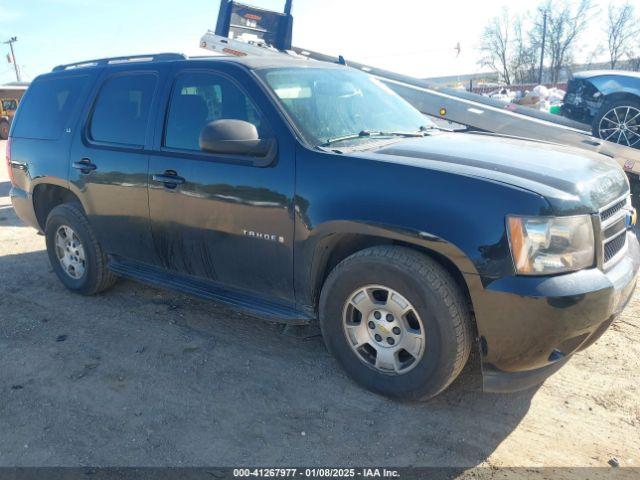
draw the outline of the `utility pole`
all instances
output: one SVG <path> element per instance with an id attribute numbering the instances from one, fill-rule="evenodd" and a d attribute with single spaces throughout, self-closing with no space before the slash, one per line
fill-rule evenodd
<path id="1" fill-rule="evenodd" d="M 19 68 L 17 63 L 13 46 L 13 43 L 17 41 L 17 37 L 13 36 L 15 37 L 12 37 L 8 40 L 2 43 L 7 44 L 9 44 L 11 52 L 11 56 L 15 71 L 16 76 L 16 80 L 20 83 L 21 79 Z"/>
<path id="2" fill-rule="evenodd" d="M 546 39 L 547 21 L 547 17 L 548 13 L 546 9 L 542 11 L 543 15 L 543 27 L 541 47 L 541 53 L 538 83 L 542 85 L 543 77 L 544 61 L 545 49 Z"/>

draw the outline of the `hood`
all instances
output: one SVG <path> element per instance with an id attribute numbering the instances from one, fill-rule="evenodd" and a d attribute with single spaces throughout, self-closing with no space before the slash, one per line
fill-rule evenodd
<path id="1" fill-rule="evenodd" d="M 399 142 L 370 152 L 375 159 L 397 162 L 425 168 L 450 171 L 454 173 L 479 177 L 511 185 L 537 193 L 546 198 L 556 214 L 571 214 L 594 213 L 628 193 L 630 189 L 626 175 L 615 161 L 605 156 L 565 146 L 484 134 L 438 133 L 431 136 Z"/>

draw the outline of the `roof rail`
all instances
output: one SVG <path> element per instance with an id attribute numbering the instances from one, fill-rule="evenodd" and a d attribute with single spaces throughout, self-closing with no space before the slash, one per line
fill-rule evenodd
<path id="1" fill-rule="evenodd" d="M 106 58 L 83 61 L 74 63 L 55 66 L 52 71 L 59 71 L 78 68 L 102 66 L 132 62 L 157 62 L 177 60 L 183 60 L 187 58 L 184 54 L 178 53 L 162 53 L 158 54 L 147 54 Z"/>

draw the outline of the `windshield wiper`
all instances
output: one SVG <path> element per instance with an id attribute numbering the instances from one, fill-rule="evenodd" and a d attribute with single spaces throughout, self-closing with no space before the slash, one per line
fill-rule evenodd
<path id="1" fill-rule="evenodd" d="M 317 146 L 321 147 L 327 147 L 335 143 L 362 138 L 379 137 L 391 137 L 395 136 L 406 137 L 424 137 L 427 133 L 428 127 L 420 127 L 420 131 L 410 132 L 388 132 L 367 130 L 363 130 L 355 135 L 355 133 L 329 139 L 324 143 Z"/>
<path id="2" fill-rule="evenodd" d="M 372 132 L 368 130 L 364 130 L 356 134 L 356 133 L 341 136 L 328 139 L 327 141 L 317 146 L 326 147 L 338 142 L 356 139 L 360 138 L 371 137 Z"/>

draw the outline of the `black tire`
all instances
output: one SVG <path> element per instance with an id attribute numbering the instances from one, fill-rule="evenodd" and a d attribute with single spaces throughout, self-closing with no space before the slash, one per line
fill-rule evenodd
<path id="1" fill-rule="evenodd" d="M 369 390 L 393 398 L 405 400 L 426 400 L 440 393 L 454 381 L 467 362 L 473 341 L 472 324 L 468 303 L 451 275 L 435 261 L 427 256 L 408 248 L 392 246 L 377 246 L 358 252 L 344 260 L 331 272 L 322 289 L 319 307 L 321 329 L 326 346 L 350 377 Z M 417 311 L 424 325 L 426 339 L 424 352 L 421 358 L 409 372 L 398 374 L 384 373 L 363 361 L 353 349 L 348 341 L 343 328 L 343 311 L 351 293 L 367 285 L 386 285 L 406 298 Z"/>
<path id="2" fill-rule="evenodd" d="M 8 139 L 9 131 L 10 127 L 9 123 L 5 120 L 1 120 L 0 123 L 0 139 L 4 140 Z"/>
<path id="3" fill-rule="evenodd" d="M 601 121 L 604 128 L 611 128 L 615 126 L 609 124 L 606 120 L 603 123 L 603 119 L 612 109 L 627 108 L 634 109 L 640 112 L 640 100 L 631 97 L 618 100 L 610 101 L 605 101 L 594 117 L 592 124 L 592 134 L 596 137 L 604 139 L 614 132 L 608 131 L 603 132 L 601 128 Z M 629 142 L 633 148 L 640 148 L 640 139 L 635 135 L 631 135 L 633 139 Z M 633 122 L 633 132 L 640 135 L 640 116 Z M 623 145 L 628 145 L 624 140 L 619 141 L 619 137 L 615 135 L 608 140 L 614 143 L 619 143 Z"/>
<path id="4" fill-rule="evenodd" d="M 84 295 L 93 295 L 108 289 L 116 282 L 117 276 L 106 268 L 107 258 L 96 238 L 87 219 L 79 206 L 74 204 L 62 204 L 51 210 L 46 222 L 45 233 L 47 250 L 52 268 L 65 287 L 74 292 Z M 55 241 L 56 233 L 61 226 L 67 226 L 71 228 L 80 241 L 84 250 L 85 261 L 84 272 L 80 278 L 74 278 L 64 270 L 56 252 Z"/>

